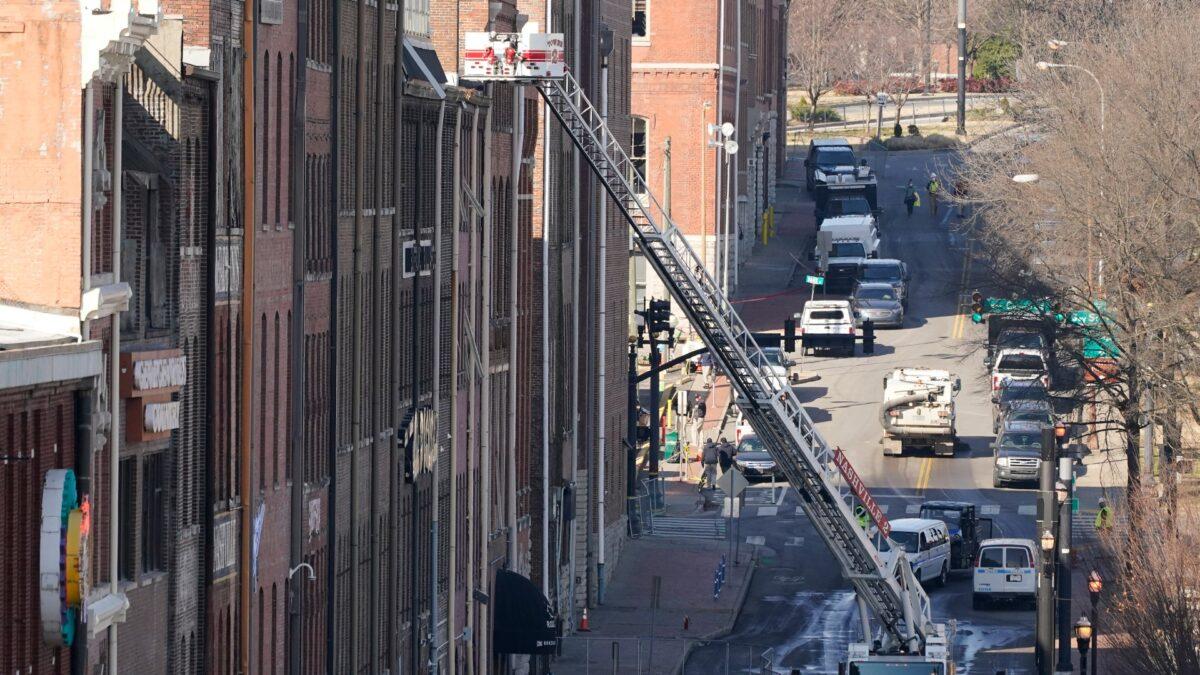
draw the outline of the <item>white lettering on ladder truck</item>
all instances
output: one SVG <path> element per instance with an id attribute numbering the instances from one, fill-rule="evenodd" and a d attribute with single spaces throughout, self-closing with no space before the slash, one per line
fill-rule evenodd
<path id="1" fill-rule="evenodd" d="M 681 233 L 633 167 L 623 148 L 564 64 L 562 34 L 467 33 L 465 39 L 463 78 L 484 81 L 509 81 L 534 84 L 631 226 L 640 248 L 731 381 L 745 415 L 802 500 L 800 505 L 858 593 L 860 610 L 867 606 L 877 622 L 875 629 L 864 612 L 864 644 L 852 645 L 850 660 L 867 660 L 872 646 L 877 654 L 904 655 L 943 667 L 939 672 L 948 673 L 948 642 L 945 626 L 932 622 L 930 602 L 898 544 L 890 545 L 897 553 L 886 562 L 854 516 L 855 501 L 862 501 L 884 535 L 891 531 L 885 517 L 840 449 L 828 445 L 794 394 L 786 378 L 775 376 L 761 349 Z"/>

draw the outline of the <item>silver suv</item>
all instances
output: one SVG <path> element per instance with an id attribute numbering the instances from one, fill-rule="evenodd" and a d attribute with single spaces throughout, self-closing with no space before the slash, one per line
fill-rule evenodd
<path id="1" fill-rule="evenodd" d="M 859 280 L 864 283 L 891 283 L 902 305 L 907 309 L 908 305 L 908 292 L 907 283 L 912 278 L 906 264 L 898 259 L 877 259 L 865 259 L 860 266 L 859 275 Z"/>

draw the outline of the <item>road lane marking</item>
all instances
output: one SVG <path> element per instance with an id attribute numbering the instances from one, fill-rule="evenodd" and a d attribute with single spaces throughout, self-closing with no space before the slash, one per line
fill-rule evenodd
<path id="1" fill-rule="evenodd" d="M 760 546 L 765 545 L 765 536 L 748 536 L 745 542 L 749 545 L 753 545 Z"/>
<path id="2" fill-rule="evenodd" d="M 1036 515 L 1037 511 L 1037 504 L 1026 504 L 1018 507 L 1018 514 L 1021 515 L 1032 516 Z"/>
<path id="3" fill-rule="evenodd" d="M 788 538 L 785 543 L 785 546 L 803 546 L 804 542 L 804 537 L 798 536 L 794 536 Z"/>
<path id="4" fill-rule="evenodd" d="M 989 505 L 983 505 L 981 508 L 981 515 L 998 515 L 1000 511 L 1000 505 L 991 504 Z"/>
<path id="5" fill-rule="evenodd" d="M 778 506 L 760 506 L 757 512 L 757 516 L 761 517 L 776 516 L 778 511 Z"/>
<path id="6" fill-rule="evenodd" d="M 926 457 L 922 462 L 917 481 L 916 488 L 916 492 L 923 494 L 928 485 L 932 471 L 933 465 L 933 461 L 931 457 Z"/>

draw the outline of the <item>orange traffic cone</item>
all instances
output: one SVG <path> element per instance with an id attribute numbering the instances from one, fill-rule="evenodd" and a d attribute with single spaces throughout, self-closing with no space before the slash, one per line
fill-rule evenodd
<path id="1" fill-rule="evenodd" d="M 578 632 L 590 632 L 588 612 L 586 606 L 583 611 L 580 623 L 578 628 Z"/>

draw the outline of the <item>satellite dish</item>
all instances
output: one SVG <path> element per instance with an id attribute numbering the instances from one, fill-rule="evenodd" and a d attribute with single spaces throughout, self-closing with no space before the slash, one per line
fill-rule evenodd
<path id="1" fill-rule="evenodd" d="M 732 123 L 726 122 L 721 125 L 721 132 L 724 137 L 728 139 L 735 133 L 735 128 Z"/>
<path id="2" fill-rule="evenodd" d="M 727 140 L 724 144 L 725 152 L 730 155 L 735 155 L 738 151 L 738 143 L 733 140 Z"/>

